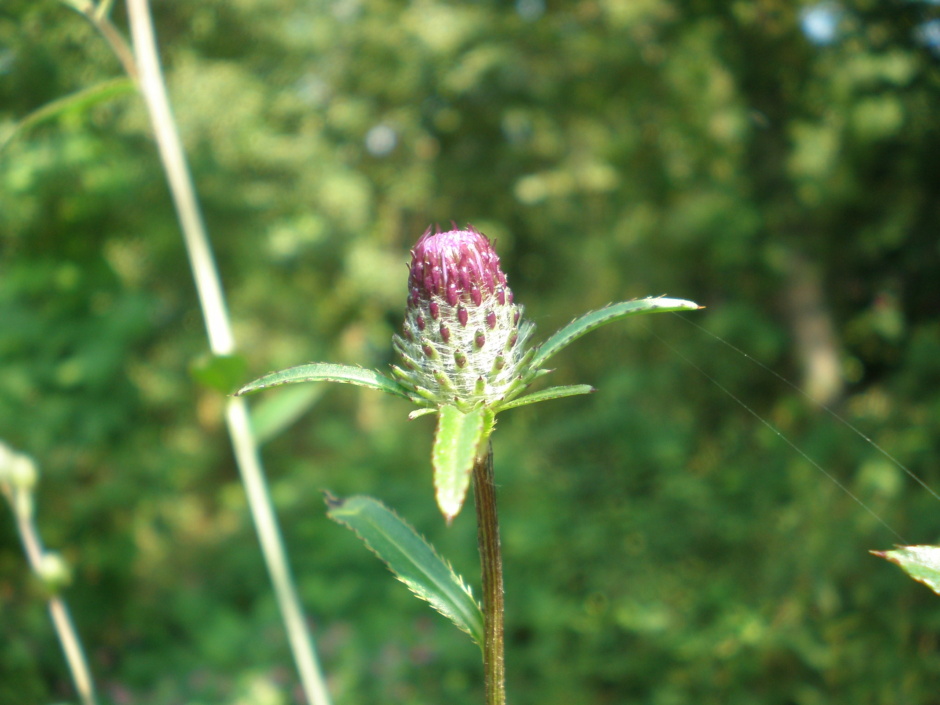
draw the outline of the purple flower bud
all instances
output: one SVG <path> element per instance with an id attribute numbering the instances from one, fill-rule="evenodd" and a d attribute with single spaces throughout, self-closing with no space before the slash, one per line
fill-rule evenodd
<path id="1" fill-rule="evenodd" d="M 517 385 L 526 342 L 533 325 L 523 319 L 521 307 L 515 305 L 498 257 L 487 237 L 472 228 L 440 233 L 427 229 L 412 250 L 412 260 L 409 272 L 407 306 L 402 336 L 395 335 L 394 344 L 403 359 L 418 363 L 403 370 L 395 369 L 401 381 L 408 387 L 430 391 L 432 398 L 422 395 L 438 406 L 456 403 L 463 408 L 500 401 Z M 420 340 L 416 341 L 412 331 L 421 331 Z M 436 325 L 426 325 L 430 319 Z"/>

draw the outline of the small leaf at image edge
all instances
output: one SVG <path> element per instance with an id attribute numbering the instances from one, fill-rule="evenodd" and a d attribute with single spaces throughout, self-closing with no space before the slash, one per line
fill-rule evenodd
<path id="1" fill-rule="evenodd" d="M 940 547 L 927 545 L 916 545 L 914 546 L 905 546 L 889 551 L 871 551 L 872 554 L 885 559 L 901 567 L 911 578 L 928 586 L 936 593 L 940 595 Z"/>

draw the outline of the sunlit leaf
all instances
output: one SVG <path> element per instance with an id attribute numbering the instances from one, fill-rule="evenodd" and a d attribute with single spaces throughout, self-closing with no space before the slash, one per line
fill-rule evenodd
<path id="1" fill-rule="evenodd" d="M 558 386 L 530 394 L 498 406 L 498 411 L 502 411 L 513 408 L 539 402 L 571 396 L 591 393 L 597 390 L 589 385 L 570 385 L 566 386 Z"/>
<path id="2" fill-rule="evenodd" d="M 568 345 L 588 332 L 608 323 L 628 316 L 659 312 L 694 310 L 701 308 L 698 304 L 685 300 L 662 297 L 652 297 L 643 299 L 613 304 L 599 310 L 581 316 L 562 328 L 540 346 L 536 352 L 531 364 L 535 370 Z"/>
<path id="3" fill-rule="evenodd" d="M 928 545 L 916 545 L 900 547 L 894 550 L 886 551 L 871 551 L 875 555 L 881 557 L 900 566 L 911 578 L 928 586 L 936 593 L 940 595 L 940 547 Z"/>
<path id="4" fill-rule="evenodd" d="M 481 407 L 465 414 L 453 406 L 444 406 L 439 410 L 438 421 L 432 453 L 432 460 L 436 498 L 440 509 L 448 523 L 460 512 L 465 499 L 471 478 L 470 474 L 481 444 L 489 434 L 492 426 L 492 413 Z"/>
<path id="5" fill-rule="evenodd" d="M 234 395 L 239 396 L 275 386 L 309 382 L 331 382 L 346 383 L 374 389 L 405 398 L 409 398 L 405 389 L 392 379 L 376 371 L 353 366 L 328 363 L 310 363 L 267 374 L 240 388 Z"/>

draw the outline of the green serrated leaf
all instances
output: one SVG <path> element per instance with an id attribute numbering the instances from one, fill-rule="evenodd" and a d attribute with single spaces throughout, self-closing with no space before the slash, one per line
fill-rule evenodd
<path id="1" fill-rule="evenodd" d="M 614 304 L 581 316 L 562 328 L 540 346 L 531 362 L 531 369 L 538 369 L 549 359 L 575 340 L 594 329 L 618 319 L 633 315 L 649 313 L 700 309 L 699 305 L 691 301 L 661 297 L 650 297 L 648 298 Z"/>
<path id="2" fill-rule="evenodd" d="M 440 557 L 429 543 L 396 514 L 377 500 L 363 496 L 340 499 L 327 494 L 328 516 L 354 531 L 365 543 L 416 596 L 424 600 L 468 634 L 482 647 L 483 641 L 483 617 L 481 609 L 463 579 Z"/>
<path id="3" fill-rule="evenodd" d="M 509 409 L 534 403 L 571 396 L 592 393 L 597 390 L 589 385 L 568 385 L 566 386 L 557 386 L 515 399 L 505 403 L 496 405 L 494 410 L 500 412 Z"/>
<path id="4" fill-rule="evenodd" d="M 346 383 L 374 389 L 408 399 L 407 391 L 392 379 L 376 371 L 353 366 L 328 363 L 310 363 L 267 374 L 240 388 L 234 395 L 239 396 L 272 387 L 288 384 L 311 382 L 331 382 Z"/>
<path id="5" fill-rule="evenodd" d="M 928 586 L 940 596 L 940 547 L 927 545 L 916 545 L 914 546 L 905 546 L 889 551 L 871 551 L 875 555 L 881 557 L 900 566 L 911 578 Z"/>
<path id="6" fill-rule="evenodd" d="M 492 427 L 492 412 L 481 407 L 465 413 L 453 406 L 440 407 L 432 454 L 432 460 L 436 498 L 440 509 L 448 523 L 459 513 L 464 502 L 471 478 L 470 474 L 479 449 Z"/>

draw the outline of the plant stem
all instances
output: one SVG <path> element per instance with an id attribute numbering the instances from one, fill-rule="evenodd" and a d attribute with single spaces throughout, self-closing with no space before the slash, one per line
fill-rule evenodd
<path id="1" fill-rule="evenodd" d="M 504 593 L 496 495 L 494 480 L 492 446 L 490 442 L 485 454 L 477 457 L 473 467 L 474 496 L 478 527 L 478 540 L 482 571 L 484 614 L 484 641 L 483 654 L 485 681 L 485 705 L 505 705 L 504 614 Z"/>
<path id="2" fill-rule="evenodd" d="M 109 18 L 111 1 L 97 5 L 91 0 L 62 0 L 63 3 L 71 7 L 83 15 L 102 36 L 107 42 L 129 77 L 136 82 L 139 80 L 137 68 L 132 51 L 124 38 Z"/>
<path id="3" fill-rule="evenodd" d="M 48 598 L 48 609 L 82 705 L 97 705 L 93 682 L 83 648 L 66 604 L 62 598 L 54 594 Z M 27 496 L 24 490 L 16 490 L 4 485 L 3 492 L 8 498 L 17 523 L 17 528 L 31 569 L 39 578 L 43 579 L 42 566 L 44 551 L 33 517 L 31 496 Z"/>
<path id="4" fill-rule="evenodd" d="M 231 355 L 236 348 L 224 296 L 210 243 L 206 232 L 189 169 L 170 108 L 158 55 L 148 0 L 128 0 L 127 5 L 140 88 L 146 104 L 182 230 L 204 317 L 211 351 L 218 356 Z M 329 705 L 330 700 L 288 563 L 287 556 L 261 464 L 257 441 L 252 430 L 247 405 L 242 398 L 234 397 L 227 400 L 226 421 L 257 533 L 307 700 L 312 705 Z"/>

